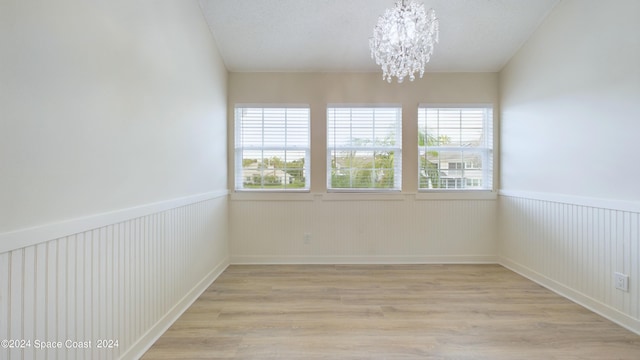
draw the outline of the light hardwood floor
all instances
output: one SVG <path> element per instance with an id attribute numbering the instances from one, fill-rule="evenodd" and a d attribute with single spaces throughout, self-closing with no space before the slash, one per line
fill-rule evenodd
<path id="1" fill-rule="evenodd" d="M 270 266 L 230 266 L 160 339 L 156 342 L 142 359 L 391 359 L 640 359 L 640 337 L 522 277 L 498 265 L 276 265 Z"/>

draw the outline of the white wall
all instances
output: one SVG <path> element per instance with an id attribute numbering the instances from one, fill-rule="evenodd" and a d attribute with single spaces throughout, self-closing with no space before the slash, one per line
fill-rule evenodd
<path id="1" fill-rule="evenodd" d="M 158 1 L 90 1 L 68 0 L 51 2 L 10 0 L 2 2 L 0 10 L 0 160 L 2 175 L 0 179 L 0 233 L 215 190 L 226 189 L 225 163 L 220 160 L 226 148 L 226 72 L 196 2 Z"/>
<path id="2" fill-rule="evenodd" d="M 47 1 L 0 1 L 0 302 L 0 339 L 23 339 L 31 341 L 30 349 L 0 349 L 1 359 L 99 359 L 137 358 L 229 263 L 226 119 L 227 72 L 196 0 Z M 92 341 L 92 349 L 35 349 L 35 341 L 63 341 L 68 340 Z M 97 349 L 97 339 L 119 340 L 117 349 Z"/>
<path id="3" fill-rule="evenodd" d="M 540 192 L 640 202 L 638 186 L 640 168 L 634 158 L 640 130 L 640 43 L 638 15 L 640 11 L 640 2 L 635 0 L 593 1 L 561 1 L 535 34 L 500 73 L 501 113 L 501 184 L 503 189 Z"/>
<path id="4" fill-rule="evenodd" d="M 417 108 L 419 103 L 492 104 L 497 107 L 498 93 L 496 73 L 427 73 L 424 79 L 400 84 L 383 82 L 380 73 L 231 73 L 229 83 L 229 139 L 233 139 L 233 105 L 241 103 L 309 104 L 311 113 L 311 194 L 232 194 L 230 206 L 231 246 L 231 261 L 239 263 L 354 263 L 495 262 L 497 254 L 495 224 L 496 198 L 482 199 L 466 196 L 455 199 L 424 194 L 417 195 Z M 366 104 L 400 104 L 403 108 L 403 193 L 390 195 L 326 193 L 326 108 L 329 103 Z M 229 143 L 229 183 L 233 184 L 233 141 Z M 304 244 L 304 233 L 311 233 L 311 242 Z"/>
<path id="5" fill-rule="evenodd" d="M 638 137 L 640 133 L 640 24 L 640 2 L 635 0 L 589 1 L 566 0 L 559 3 L 531 38 L 500 73 L 501 111 L 501 194 L 499 198 L 500 248 L 501 262 L 511 268 L 639 333 L 640 329 L 640 267 L 640 193 L 638 186 L 640 167 L 636 158 Z M 613 282 L 614 271 L 630 275 L 630 292 L 614 289 Z"/>

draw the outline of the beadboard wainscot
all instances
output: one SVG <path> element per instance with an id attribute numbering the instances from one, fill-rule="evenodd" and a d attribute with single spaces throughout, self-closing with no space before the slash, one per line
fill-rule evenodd
<path id="1" fill-rule="evenodd" d="M 22 348 L 0 348 L 0 359 L 137 359 L 229 265 L 227 216 L 228 190 L 222 190 L 29 229 L 0 234 L 0 339 L 31 340 L 30 346 Z M 62 349 L 37 349 L 35 341 L 63 342 Z M 91 342 L 91 348 L 77 349 L 77 342 Z M 101 345 L 112 346 L 107 348 L 97 348 Z"/>
<path id="2" fill-rule="evenodd" d="M 369 263 L 374 264 L 399 263 L 496 263 L 496 206 L 495 193 L 457 196 L 453 194 L 377 193 L 326 193 L 258 194 L 237 192 L 232 194 L 230 203 L 231 237 L 233 241 L 230 246 L 231 262 L 235 264 L 314 264 Z"/>
<path id="3" fill-rule="evenodd" d="M 574 301 L 640 335 L 640 203 L 520 191 L 501 191 L 499 198 L 500 263 L 505 266 Z M 629 275 L 629 291 L 617 290 L 614 285 L 614 271 Z"/>

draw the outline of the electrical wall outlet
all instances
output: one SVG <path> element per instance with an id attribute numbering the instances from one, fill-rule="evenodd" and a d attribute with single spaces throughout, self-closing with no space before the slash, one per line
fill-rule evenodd
<path id="1" fill-rule="evenodd" d="M 305 244 L 309 244 L 311 241 L 311 233 L 304 233 L 304 242 Z"/>
<path id="2" fill-rule="evenodd" d="M 629 283 L 629 276 L 621 273 L 615 272 L 614 275 L 614 284 L 615 288 L 624 291 L 628 291 Z"/>

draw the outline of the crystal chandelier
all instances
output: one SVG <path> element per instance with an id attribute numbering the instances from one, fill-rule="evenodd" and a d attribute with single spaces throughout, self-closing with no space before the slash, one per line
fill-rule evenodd
<path id="1" fill-rule="evenodd" d="M 426 11 L 423 4 L 419 4 L 412 0 L 397 0 L 394 8 L 385 10 L 384 15 L 380 16 L 373 32 L 373 37 L 369 40 L 371 52 L 371 57 L 375 59 L 377 65 L 381 65 L 383 72 L 383 79 L 391 83 L 393 75 L 397 77 L 398 83 L 402 82 L 407 75 L 412 82 L 415 78 L 415 73 L 419 72 L 421 79 L 424 74 L 425 66 L 429 61 L 435 44 L 438 40 L 439 25 L 433 9 Z"/>

